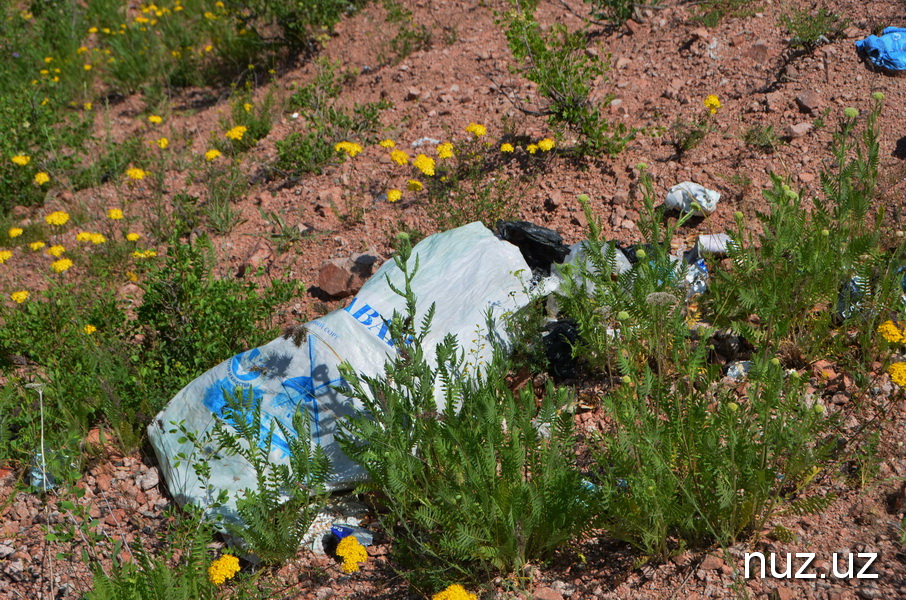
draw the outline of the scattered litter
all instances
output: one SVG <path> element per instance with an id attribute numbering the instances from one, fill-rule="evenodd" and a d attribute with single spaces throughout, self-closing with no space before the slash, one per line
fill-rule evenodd
<path id="1" fill-rule="evenodd" d="M 849 281 L 842 285 L 838 293 L 835 315 L 836 320 L 843 321 L 851 318 L 855 316 L 860 312 L 866 289 L 866 283 L 862 277 L 854 276 Z"/>
<path id="2" fill-rule="evenodd" d="M 405 300 L 393 292 L 388 282 L 401 289 L 403 276 L 393 261 L 386 261 L 366 283 L 346 307 L 297 328 L 294 333 L 238 355 L 209 370 L 178 393 L 148 427 L 148 434 L 171 494 L 181 504 L 190 502 L 206 508 L 221 489 L 228 491 L 229 501 L 216 511 L 230 521 L 238 518 L 234 500 L 244 488 L 256 489 L 255 473 L 241 457 L 223 455 L 211 463 L 210 481 L 200 481 L 192 467 L 192 461 L 177 456 L 192 457 L 195 448 L 172 424 L 179 421 L 202 441 L 225 406 L 224 394 L 239 388 L 254 393 L 261 401 L 261 428 L 266 435 L 277 420 L 293 435 L 292 416 L 301 407 L 308 413 L 312 443 L 322 446 L 331 460 L 332 471 L 328 486 L 332 490 L 350 489 L 365 478 L 365 470 L 342 453 L 335 437 L 339 420 L 362 409 L 336 389 L 344 384 L 337 367 L 345 360 L 360 374 L 377 376 L 396 349 L 386 322 L 396 311 L 405 311 Z M 525 232 L 521 249 L 501 240 L 479 222 L 427 237 L 413 248 L 409 266 L 420 265 L 411 285 L 418 299 L 417 323 L 434 304 L 435 317 L 424 347 L 433 348 L 451 333 L 459 339 L 469 373 L 478 373 L 492 358 L 494 342 L 508 343 L 504 319 L 530 303 L 536 291 L 520 249 L 541 261 L 543 256 L 566 256 L 567 247 L 531 224 L 514 224 L 504 229 Z M 277 429 L 274 435 L 269 459 L 273 464 L 288 464 L 289 445 Z M 443 410 L 443 397 L 440 393 L 438 410 Z"/>
<path id="3" fill-rule="evenodd" d="M 562 265 L 569 265 L 577 269 L 583 266 L 590 275 L 597 275 L 600 269 L 588 258 L 586 247 L 587 241 L 582 241 L 569 247 L 569 253 Z M 602 250 L 604 258 L 608 258 L 613 251 L 612 273 L 618 275 L 631 271 L 633 266 L 622 250 L 616 247 L 615 242 L 608 242 Z M 563 269 L 553 264 L 550 271 L 562 281 L 564 277 Z M 591 283 L 586 280 L 584 284 L 587 293 L 592 294 Z"/>
<path id="4" fill-rule="evenodd" d="M 888 27 L 883 30 L 881 37 L 870 35 L 866 38 L 855 42 L 858 50 L 863 53 L 874 66 L 891 71 L 906 71 L 906 28 Z"/>
<path id="5" fill-rule="evenodd" d="M 714 212 L 720 199 L 720 193 L 707 189 L 700 185 L 692 182 L 683 182 L 672 187 L 667 194 L 664 205 L 669 209 L 675 209 L 685 213 L 692 213 L 699 216 L 708 215 Z M 700 210 L 692 207 L 693 202 L 699 205 Z"/>
<path id="6" fill-rule="evenodd" d="M 537 270 L 546 275 L 551 275 L 551 267 L 553 263 L 562 264 L 570 252 L 570 248 L 564 244 L 561 236 L 553 230 L 535 225 L 525 221 L 499 221 L 495 225 L 501 238 L 517 246 L 526 262 L 533 271 Z"/>
<path id="7" fill-rule="evenodd" d="M 700 255 L 705 256 L 712 256 L 717 258 L 721 258 L 728 255 L 730 246 L 732 243 L 732 239 L 727 233 L 720 233 L 718 234 L 711 234 L 699 236 L 696 243 L 696 247 Z"/>
<path id="8" fill-rule="evenodd" d="M 369 546 L 373 544 L 373 533 L 364 528 L 346 523 L 342 523 L 336 522 L 331 527 L 331 532 L 339 541 L 351 535 L 355 537 L 362 546 Z"/>
<path id="9" fill-rule="evenodd" d="M 685 280 L 687 288 L 687 300 L 695 295 L 702 294 L 706 291 L 709 278 L 708 268 L 703 258 L 700 258 L 689 264 L 686 271 Z"/>
<path id="10" fill-rule="evenodd" d="M 423 145 L 437 145 L 441 143 L 441 140 L 435 139 L 428 137 L 422 137 L 412 142 L 411 145 L 413 148 L 417 148 Z"/>
<path id="11" fill-rule="evenodd" d="M 575 359 L 573 357 L 572 349 L 579 338 L 579 330 L 577 324 L 572 320 L 566 319 L 550 323 L 544 328 L 548 333 L 543 338 L 545 352 L 550 368 L 550 373 L 555 381 L 559 382 L 565 379 L 571 379 L 577 376 Z"/>
<path id="12" fill-rule="evenodd" d="M 745 379 L 753 367 L 753 362 L 746 360 L 744 361 L 736 361 L 727 366 L 726 376 L 737 381 Z"/>
<path id="13" fill-rule="evenodd" d="M 36 452 L 33 456 L 31 462 L 31 467 L 29 471 L 29 484 L 34 488 L 46 491 L 52 489 L 56 488 L 57 484 L 55 479 L 46 469 L 46 463 L 41 452 Z"/>

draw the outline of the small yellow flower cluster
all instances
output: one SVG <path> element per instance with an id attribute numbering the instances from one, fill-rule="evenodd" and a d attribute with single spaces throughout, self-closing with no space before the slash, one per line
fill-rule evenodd
<path id="1" fill-rule="evenodd" d="M 109 209 L 107 213 L 107 217 L 112 220 L 119 220 L 124 218 L 124 214 L 122 210 L 117 208 L 112 208 L 114 209 Z"/>
<path id="2" fill-rule="evenodd" d="M 73 262 L 67 258 L 63 258 L 65 259 L 60 259 L 52 263 L 51 266 L 54 271 L 58 273 L 64 272 L 73 266 Z"/>
<path id="3" fill-rule="evenodd" d="M 721 108 L 721 104 L 719 99 L 717 95 L 711 94 L 706 97 L 703 102 L 706 108 L 709 110 L 711 114 L 715 114 Z"/>
<path id="4" fill-rule="evenodd" d="M 343 141 L 336 144 L 334 148 L 336 152 L 345 152 L 350 158 L 354 158 L 357 155 L 362 152 L 363 149 L 362 146 L 353 142 Z"/>
<path id="5" fill-rule="evenodd" d="M 138 259 L 143 259 L 156 257 L 157 255 L 156 251 L 150 250 L 143 251 L 134 251 L 132 254 L 133 258 Z"/>
<path id="6" fill-rule="evenodd" d="M 221 156 L 221 152 L 216 149 L 211 149 L 206 152 L 204 156 L 206 161 L 210 162 L 216 159 Z"/>
<path id="7" fill-rule="evenodd" d="M 555 141 L 550 138 L 544 138 L 537 143 L 538 148 L 545 152 L 552 150 L 555 146 Z"/>
<path id="8" fill-rule="evenodd" d="M 407 188 L 409 191 L 418 192 L 423 189 L 423 185 L 420 181 L 416 180 L 408 180 L 407 184 Z"/>
<path id="9" fill-rule="evenodd" d="M 484 136 L 487 132 L 486 127 L 480 124 L 472 122 L 465 129 L 466 132 L 472 133 L 477 138 Z"/>
<path id="10" fill-rule="evenodd" d="M 890 375 L 893 382 L 899 386 L 906 388 L 906 363 L 902 362 L 898 362 L 890 365 L 887 370 Z"/>
<path id="11" fill-rule="evenodd" d="M 228 554 L 225 554 L 212 563 L 208 569 L 208 577 L 210 582 L 215 585 L 221 585 L 227 580 L 233 578 L 240 569 L 238 558 Z"/>
<path id="12" fill-rule="evenodd" d="M 45 222 L 50 225 L 57 226 L 61 226 L 65 224 L 69 219 L 69 214 L 63 211 L 54 211 L 45 217 Z"/>
<path id="13" fill-rule="evenodd" d="M 249 103 L 244 103 L 243 106 L 244 111 L 248 113 L 249 112 L 251 112 L 253 105 Z"/>
<path id="14" fill-rule="evenodd" d="M 43 185 L 49 182 L 50 178 L 47 173 L 42 171 L 37 173 L 34 177 L 34 181 L 38 186 Z"/>
<path id="15" fill-rule="evenodd" d="M 515 149 L 513 145 L 509 143 L 503 143 L 500 147 L 500 151 L 503 153 L 512 153 L 516 150 Z"/>
<path id="16" fill-rule="evenodd" d="M 94 333 L 97 329 L 94 325 L 88 324 L 87 324 L 83 327 L 82 331 L 87 335 L 90 335 Z"/>
<path id="17" fill-rule="evenodd" d="M 443 159 L 452 158 L 454 154 L 453 149 L 453 144 L 448 142 L 437 145 L 437 154 L 439 159 Z"/>
<path id="18" fill-rule="evenodd" d="M 408 163 L 409 159 L 408 155 L 404 151 L 400 150 L 393 150 L 390 154 L 390 159 L 398 165 L 404 165 Z"/>
<path id="19" fill-rule="evenodd" d="M 435 160 L 423 154 L 418 154 L 416 158 L 412 161 L 414 166 L 420 170 L 424 174 L 428 176 L 433 176 L 435 173 Z"/>
<path id="20" fill-rule="evenodd" d="M 336 549 L 336 554 L 343 559 L 342 571 L 346 573 L 352 573 L 358 571 L 359 567 L 358 563 L 366 562 L 368 557 L 367 551 L 359 542 L 354 535 L 349 535 L 341 540 Z"/>
<path id="21" fill-rule="evenodd" d="M 397 189 L 390 189 L 387 193 L 387 199 L 389 203 L 394 203 L 400 200 L 402 196 L 402 192 Z"/>
<path id="22" fill-rule="evenodd" d="M 11 158 L 11 161 L 18 166 L 26 166 L 31 160 L 30 156 L 24 155 L 16 155 Z"/>
<path id="23" fill-rule="evenodd" d="M 906 336 L 902 330 L 892 320 L 887 320 L 879 326 L 877 330 L 888 343 L 900 343 L 906 340 Z"/>
<path id="24" fill-rule="evenodd" d="M 18 227 L 13 227 L 8 230 L 8 236 L 11 238 L 15 238 L 21 236 L 23 233 L 23 229 Z"/>
<path id="25" fill-rule="evenodd" d="M 79 242 L 90 242 L 96 245 L 106 242 L 106 237 L 99 233 L 92 233 L 83 231 L 76 235 L 76 240 Z"/>
<path id="26" fill-rule="evenodd" d="M 29 292 L 25 290 L 21 290 L 11 293 L 10 297 L 13 301 L 19 304 L 23 303 L 27 300 L 29 296 Z"/>
<path id="27" fill-rule="evenodd" d="M 436 594 L 432 598 L 432 600 L 477 600 L 477 596 L 473 593 L 469 593 L 460 584 L 452 584 L 442 591 Z"/>
<path id="28" fill-rule="evenodd" d="M 29 246 L 32 251 L 37 251 L 44 247 L 45 243 L 42 241 L 37 241 L 30 243 Z"/>
<path id="29" fill-rule="evenodd" d="M 161 116 L 155 115 L 149 115 L 148 120 L 151 124 L 155 124 L 156 125 L 162 123 L 163 120 Z"/>
<path id="30" fill-rule="evenodd" d="M 389 139 L 385 139 L 380 142 L 379 143 L 380 146 L 384 148 L 390 149 L 395 147 L 395 145 L 396 145 L 394 141 Z"/>
<path id="31" fill-rule="evenodd" d="M 169 141 L 167 137 L 162 137 L 157 140 L 156 139 L 156 143 L 160 149 L 165 149 L 169 146 Z"/>
<path id="32" fill-rule="evenodd" d="M 56 258 L 58 258 L 65 252 L 65 248 L 61 245 L 52 245 L 47 251 L 48 254 Z"/>
<path id="33" fill-rule="evenodd" d="M 137 233 L 131 232 L 126 235 L 126 239 L 131 242 L 135 242 L 139 240 L 141 236 Z"/>
<path id="34" fill-rule="evenodd" d="M 13 253 L 11 251 L 7 250 L 0 250 L 0 264 L 3 264 L 12 257 Z"/>
<path id="35" fill-rule="evenodd" d="M 225 133 L 225 137 L 229 139 L 237 141 L 241 141 L 244 135 L 247 131 L 247 127 L 240 125 L 238 125 L 229 130 Z"/>
<path id="36" fill-rule="evenodd" d="M 126 174 L 130 179 L 135 180 L 141 180 L 151 173 L 140 168 L 133 167 L 126 170 Z"/>

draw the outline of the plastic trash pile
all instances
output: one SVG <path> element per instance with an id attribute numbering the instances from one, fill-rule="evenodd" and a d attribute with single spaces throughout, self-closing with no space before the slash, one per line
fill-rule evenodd
<path id="1" fill-rule="evenodd" d="M 857 48 L 874 66 L 891 71 L 906 72 L 906 28 L 894 27 L 887 27 L 883 31 L 881 36 L 869 35 L 866 39 L 855 42 Z"/>

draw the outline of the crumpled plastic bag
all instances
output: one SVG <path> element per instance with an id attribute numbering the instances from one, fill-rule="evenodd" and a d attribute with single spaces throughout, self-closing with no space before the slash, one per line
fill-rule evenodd
<path id="1" fill-rule="evenodd" d="M 888 27 L 883 30 L 882 36 L 869 35 L 866 39 L 854 42 L 857 47 L 875 66 L 894 71 L 906 71 L 906 28 L 894 27 Z"/>
<path id="2" fill-rule="evenodd" d="M 365 479 L 365 470 L 342 453 L 335 435 L 342 419 L 363 407 L 336 390 L 344 384 L 337 367 L 346 360 L 358 373 L 371 376 L 381 374 L 387 360 L 396 351 L 385 320 L 405 309 L 405 300 L 390 289 L 387 279 L 402 290 L 404 274 L 389 260 L 368 280 L 347 307 L 305 324 L 298 336 L 282 337 L 229 359 L 205 373 L 180 391 L 148 427 L 149 438 L 172 496 L 181 504 L 190 502 L 206 508 L 222 488 L 230 494 L 227 504 L 216 511 L 232 521 L 238 517 L 235 502 L 241 490 L 257 488 L 254 470 L 241 456 L 223 456 L 210 462 L 211 476 L 207 486 L 198 478 L 189 461 L 177 459 L 178 454 L 191 455 L 194 447 L 171 424 L 179 421 L 202 440 L 225 408 L 224 392 L 232 394 L 239 387 L 261 399 L 263 434 L 278 420 L 293 435 L 293 416 L 300 407 L 308 412 L 311 440 L 326 450 L 333 470 L 327 487 L 332 490 L 350 489 Z M 413 248 L 408 268 L 412 269 L 418 256 L 419 269 L 411 285 L 418 299 L 416 321 L 420 323 L 432 304 L 437 306 L 431 330 L 424 343 L 429 360 L 434 361 L 433 349 L 449 333 L 456 335 L 464 357 L 464 374 L 472 376 L 491 360 L 495 342 L 507 343 L 506 317 L 530 303 L 533 292 L 529 267 L 516 245 L 501 240 L 479 222 L 427 237 Z M 268 459 L 274 464 L 288 464 L 289 446 L 277 427 Z"/>
<path id="3" fill-rule="evenodd" d="M 671 187 L 665 199 L 664 206 L 669 209 L 675 209 L 685 213 L 692 213 L 698 216 L 708 215 L 714 212 L 721 197 L 720 193 L 706 188 L 698 184 L 686 181 Z M 692 208 L 692 203 L 697 203 L 701 210 Z"/>

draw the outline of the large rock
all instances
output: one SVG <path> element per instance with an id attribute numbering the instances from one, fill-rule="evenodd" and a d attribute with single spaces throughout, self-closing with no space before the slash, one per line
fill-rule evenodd
<path id="1" fill-rule="evenodd" d="M 381 259 L 373 254 L 363 253 L 346 258 L 328 260 L 323 262 L 319 273 L 318 286 L 328 295 L 338 298 L 348 297 L 356 293 L 372 274 L 374 265 Z"/>
<path id="2" fill-rule="evenodd" d="M 823 98 L 819 93 L 813 90 L 809 90 L 802 93 L 796 97 L 796 102 L 801 112 L 805 113 L 816 114 L 823 105 Z"/>

